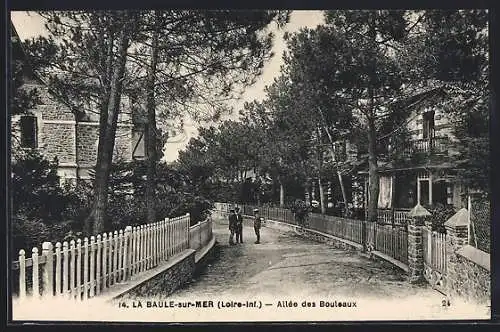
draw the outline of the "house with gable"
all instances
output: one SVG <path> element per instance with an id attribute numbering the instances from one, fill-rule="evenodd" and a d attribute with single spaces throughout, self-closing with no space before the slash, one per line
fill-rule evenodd
<path id="1" fill-rule="evenodd" d="M 378 221 L 384 223 L 406 224 L 408 220 L 408 212 L 417 204 L 434 207 L 438 205 L 453 207 L 457 210 L 467 205 L 466 200 L 466 189 L 458 179 L 457 175 L 460 169 L 455 166 L 454 160 L 458 153 L 457 146 L 458 142 L 453 133 L 453 116 L 447 112 L 440 106 L 448 97 L 444 87 L 436 86 L 423 86 L 420 91 L 405 101 L 408 111 L 401 123 L 394 123 L 394 133 L 398 130 L 397 126 L 402 126 L 402 130 L 406 131 L 407 136 L 403 143 L 396 143 L 393 135 L 389 135 L 380 142 L 381 146 L 385 148 L 379 156 L 378 170 L 380 178 L 378 204 Z M 354 195 L 362 197 L 365 210 L 369 199 L 368 184 L 368 169 L 358 172 L 365 184 Z"/>
<path id="2" fill-rule="evenodd" d="M 13 161 L 20 152 L 31 150 L 36 150 L 49 160 L 57 159 L 58 165 L 57 171 L 62 181 L 88 180 L 92 178 L 93 170 L 96 164 L 99 132 L 99 115 L 96 107 L 87 104 L 86 110 L 75 110 L 53 91 L 49 89 L 43 78 L 31 69 L 29 59 L 24 51 L 19 36 L 11 22 L 11 62 L 20 61 L 24 64 L 22 89 L 29 91 L 36 88 L 40 100 L 34 107 L 20 114 L 11 115 L 11 153 Z M 128 161 L 135 159 L 142 159 L 146 157 L 144 141 L 144 118 L 141 109 L 130 97 L 122 97 L 113 157 L 114 162 L 119 160 Z"/>

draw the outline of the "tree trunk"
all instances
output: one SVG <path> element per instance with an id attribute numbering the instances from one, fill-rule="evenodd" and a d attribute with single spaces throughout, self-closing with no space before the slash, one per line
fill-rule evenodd
<path id="1" fill-rule="evenodd" d="M 321 109 L 319 107 L 318 110 L 319 110 L 324 123 L 323 127 L 327 135 L 328 139 L 330 143 L 330 148 L 332 155 L 332 156 L 335 161 L 335 152 L 333 139 L 327 125 L 326 120 Z M 347 197 L 342 175 L 339 169 L 337 169 L 337 177 L 338 175 L 339 182 L 341 189 L 344 206 L 344 210 L 347 214 Z"/>
<path id="2" fill-rule="evenodd" d="M 321 179 L 321 177 L 318 177 L 319 192 L 320 198 L 321 214 L 325 214 L 326 213 L 325 198 L 323 186 Z"/>
<path id="3" fill-rule="evenodd" d="M 373 121 L 369 121 L 368 136 L 368 152 L 369 156 L 368 160 L 369 164 L 369 190 L 368 213 L 368 221 L 375 222 L 377 221 L 377 213 L 379 190 L 379 180 L 377 160 L 376 145 L 376 136 L 375 127 Z"/>
<path id="4" fill-rule="evenodd" d="M 118 40 L 118 54 L 113 66 L 110 88 L 109 99 L 106 110 L 100 117 L 100 131 L 94 185 L 94 201 L 91 212 L 85 223 L 85 231 L 88 233 L 91 228 L 94 235 L 104 231 L 105 227 L 108 199 L 108 186 L 113 154 L 122 89 L 122 82 L 125 71 L 126 56 L 129 43 L 129 31 L 123 29 Z"/>
<path id="5" fill-rule="evenodd" d="M 156 80 L 156 75 L 158 56 L 158 31 L 157 27 L 159 23 L 158 12 L 155 10 L 155 19 L 154 23 L 155 27 L 152 38 L 150 64 L 148 68 L 148 73 L 146 86 L 147 92 L 146 102 L 147 112 L 146 137 L 145 141 L 147 152 L 147 170 L 146 193 L 147 219 L 148 223 L 152 223 L 156 222 L 156 210 L 157 202 L 156 193 L 157 161 L 157 138 L 155 97 L 155 93 L 154 89 Z"/>
<path id="6" fill-rule="evenodd" d="M 280 188 L 280 207 L 283 208 L 285 204 L 285 191 L 284 186 L 281 180 L 279 180 Z"/>
<path id="7" fill-rule="evenodd" d="M 376 141 L 377 135 L 375 123 L 376 114 L 374 102 L 374 84 L 376 76 L 375 54 L 370 54 L 370 66 L 368 74 L 370 78 L 370 84 L 368 88 L 368 98 L 369 106 L 367 119 L 368 127 L 368 152 L 369 156 L 368 160 L 369 164 L 369 191 L 368 214 L 368 220 L 372 222 L 376 222 L 378 213 L 377 209 L 378 205 L 379 189 L 378 161 L 376 147 Z M 374 47 L 376 47 L 376 21 L 375 17 L 378 13 L 373 13 L 373 15 L 370 20 L 369 38 L 372 40 Z"/>
<path id="8" fill-rule="evenodd" d="M 337 169 L 337 174 L 339 181 L 340 186 L 343 199 L 344 207 L 344 215 L 345 217 L 348 213 L 348 202 L 346 192 L 342 175 L 340 171 L 338 170 Z"/>

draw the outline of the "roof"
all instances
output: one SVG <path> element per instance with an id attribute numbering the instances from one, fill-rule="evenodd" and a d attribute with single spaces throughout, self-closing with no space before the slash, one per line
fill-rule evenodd
<path id="1" fill-rule="evenodd" d="M 10 38 L 11 36 L 11 61 L 16 61 L 16 60 L 24 62 L 23 71 L 23 75 L 31 79 L 37 79 L 41 84 L 42 82 L 36 74 L 33 69 L 30 62 L 29 63 L 29 58 L 25 52 L 22 46 L 21 40 L 14 25 L 11 20 L 10 25 L 11 32 Z"/>

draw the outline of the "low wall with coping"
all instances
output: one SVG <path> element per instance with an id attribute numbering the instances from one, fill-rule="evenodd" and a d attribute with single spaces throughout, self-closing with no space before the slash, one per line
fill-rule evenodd
<path id="1" fill-rule="evenodd" d="M 188 249 L 173 259 L 171 263 L 166 265 L 163 269 L 159 269 L 150 275 L 148 279 L 142 281 L 126 291 L 124 295 L 119 295 L 118 298 L 125 295 L 128 297 L 140 297 L 149 296 L 151 297 L 160 295 L 166 296 L 172 293 L 181 286 L 192 279 L 195 268 L 195 251 L 191 249 Z"/>
<path id="2" fill-rule="evenodd" d="M 391 255 L 393 244 L 400 245 L 399 241 L 406 238 L 398 238 L 396 242 L 384 243 L 387 234 L 383 232 L 379 240 L 378 234 L 382 229 L 377 229 L 377 238 L 367 230 L 363 238 L 359 242 L 359 236 L 345 238 L 336 236 L 315 229 L 301 227 L 293 224 L 270 219 L 266 219 L 262 226 L 285 231 L 293 231 L 300 236 L 331 245 L 338 248 L 350 250 L 358 250 L 367 254 L 371 258 L 379 258 L 407 272 L 410 283 L 428 282 L 434 288 L 446 295 L 452 297 L 456 296 L 472 302 L 488 305 L 491 301 L 491 293 L 490 254 L 469 245 L 470 212 L 464 208 L 460 210 L 444 223 L 447 235 L 431 236 L 428 218 L 431 214 L 423 207 L 418 204 L 409 213 L 406 243 L 402 242 L 407 249 L 407 258 Z M 226 217 L 229 209 L 229 204 L 219 204 L 219 207 L 227 209 L 217 211 L 221 216 Z M 245 224 L 252 224 L 253 216 L 244 215 Z M 370 229 L 378 225 L 364 225 Z M 381 248 L 378 247 L 378 240 L 383 242 Z M 318 224 L 329 221 L 319 220 Z M 249 206 L 243 206 L 244 210 L 248 210 Z M 278 217 L 284 214 L 277 213 Z M 361 243 L 366 243 L 366 248 Z M 375 239 L 377 244 L 373 246 Z"/>
<path id="3" fill-rule="evenodd" d="M 168 296 L 183 285 L 192 280 L 193 276 L 205 266 L 207 262 L 213 258 L 217 243 L 213 236 L 210 241 L 204 246 L 197 250 L 191 249 L 187 249 L 180 253 L 172 257 L 167 261 L 153 269 L 144 272 L 136 277 L 121 285 L 117 285 L 112 291 L 105 295 L 107 301 L 111 301 L 123 298 L 129 298 L 149 296 L 158 296 L 160 293 L 162 297 Z"/>
<path id="4" fill-rule="evenodd" d="M 462 297 L 470 301 L 478 302 L 484 304 L 489 304 L 491 297 L 490 259 L 490 255 L 470 245 L 466 245 L 449 256 L 448 269 L 446 277 L 446 289 L 450 294 Z"/>
<path id="5" fill-rule="evenodd" d="M 274 220 L 267 219 L 262 226 L 283 231 L 292 231 L 302 237 L 326 244 L 338 249 L 349 250 L 353 250 L 363 252 L 363 245 L 346 239 L 341 238 L 322 232 Z M 405 272 L 408 272 L 408 266 L 376 250 L 372 250 L 367 255 L 372 259 L 379 259 L 390 263 L 399 268 Z M 243 215 L 245 224 L 253 225 L 253 216 Z"/>

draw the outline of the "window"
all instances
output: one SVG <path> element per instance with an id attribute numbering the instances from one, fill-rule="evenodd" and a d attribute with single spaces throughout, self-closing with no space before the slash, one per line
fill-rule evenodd
<path id="1" fill-rule="evenodd" d="M 430 112 L 425 112 L 423 115 L 423 138 L 425 139 L 429 139 L 433 137 L 434 137 L 435 126 L 434 117 L 434 111 L 428 111 Z"/>
<path id="2" fill-rule="evenodd" d="M 25 148 L 37 148 L 37 118 L 34 116 L 22 116 L 20 120 L 21 134 L 21 146 Z"/>
<path id="3" fill-rule="evenodd" d="M 136 129 L 133 131 L 132 138 L 132 158 L 135 159 L 139 159 L 144 158 L 146 157 L 145 140 L 145 135 L 144 130 Z"/>
<path id="4" fill-rule="evenodd" d="M 477 112 L 473 112 L 469 114 L 466 124 L 467 133 L 470 137 L 477 138 L 483 136 L 481 135 L 488 132 L 488 119 L 481 116 L 481 114 Z"/>
<path id="5" fill-rule="evenodd" d="M 432 183 L 432 196 L 433 204 L 436 204 L 447 205 L 449 200 L 448 199 L 448 183 L 444 180 L 439 180 Z"/>

